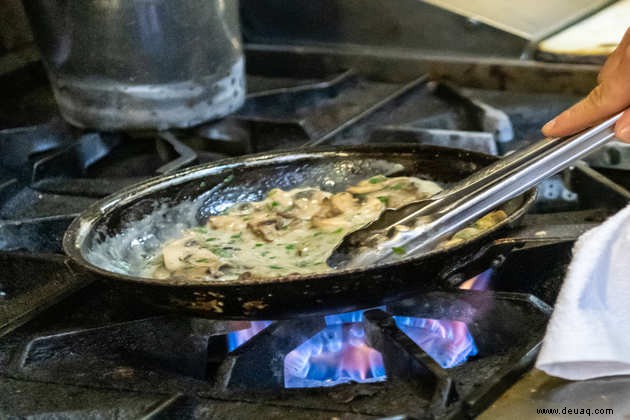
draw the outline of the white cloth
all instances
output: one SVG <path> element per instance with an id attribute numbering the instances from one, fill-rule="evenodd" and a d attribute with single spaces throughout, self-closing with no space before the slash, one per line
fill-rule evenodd
<path id="1" fill-rule="evenodd" d="M 578 239 L 573 251 L 573 258 L 556 303 L 537 362 L 536 367 L 550 375 L 572 380 L 580 380 L 608 376 L 630 374 L 630 205 L 597 227 L 587 232 Z"/>

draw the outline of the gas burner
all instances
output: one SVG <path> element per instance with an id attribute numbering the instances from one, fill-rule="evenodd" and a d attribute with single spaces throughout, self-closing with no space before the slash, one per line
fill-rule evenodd
<path id="1" fill-rule="evenodd" d="M 350 411 L 361 415 L 384 416 L 407 413 L 417 417 L 479 411 L 483 402 L 502 391 L 508 378 L 517 374 L 530 363 L 540 342 L 551 307 L 529 294 L 476 290 L 481 283 L 503 282 L 489 270 L 477 277 L 471 290 L 432 293 L 409 298 L 378 308 L 319 317 L 277 321 L 218 321 L 182 318 L 168 315 L 143 317 L 150 310 L 125 299 L 99 282 L 92 284 L 44 313 L 41 318 L 45 322 L 33 322 L 18 330 L 0 345 L 3 354 L 13 356 L 0 362 L 0 370 L 17 379 L 153 393 L 203 395 L 194 404 L 197 409 L 210 403 L 206 400 L 242 401 L 339 413 Z M 96 317 L 95 310 L 104 311 Z"/>

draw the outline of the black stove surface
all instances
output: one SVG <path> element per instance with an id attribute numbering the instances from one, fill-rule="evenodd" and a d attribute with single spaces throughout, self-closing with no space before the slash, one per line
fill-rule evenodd
<path id="1" fill-rule="evenodd" d="M 158 311 L 121 294 L 113 284 L 76 268 L 61 254 L 60 239 L 69 222 L 90 203 L 136 181 L 191 165 L 249 153 L 282 148 L 295 149 L 310 145 L 403 142 L 435 144 L 501 154 L 539 138 L 539 126 L 576 99 L 566 94 L 539 94 L 470 88 L 420 75 L 405 81 L 383 80 L 351 68 L 328 73 L 298 65 L 291 74 L 275 73 L 258 58 L 249 68 L 247 104 L 233 116 L 189 130 L 164 132 L 104 133 L 77 130 L 61 122 L 41 70 L 37 65 L 1 82 L 20 84 L 19 95 L 0 105 L 0 388 L 0 411 L 4 416 L 50 418 L 254 418 L 382 418 L 467 417 L 479 413 L 532 365 L 577 236 L 623 206 L 629 199 L 623 172 L 613 181 L 581 163 L 542 184 L 535 208 L 507 241 L 493 243 L 489 256 L 452 269 L 452 275 L 473 279 L 466 290 L 457 289 L 414 296 L 382 307 L 324 317 L 246 322 L 186 318 Z"/>

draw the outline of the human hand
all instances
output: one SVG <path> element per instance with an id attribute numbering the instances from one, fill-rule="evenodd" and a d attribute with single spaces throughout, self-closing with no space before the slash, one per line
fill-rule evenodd
<path id="1" fill-rule="evenodd" d="M 610 55 L 601 69 L 597 79 L 598 85 L 589 93 L 587 97 L 563 112 L 546 124 L 542 129 L 544 135 L 550 137 L 557 137 L 570 135 L 596 124 L 620 112 L 626 110 L 615 125 L 615 133 L 617 138 L 630 143 L 630 27 L 618 46 Z"/>

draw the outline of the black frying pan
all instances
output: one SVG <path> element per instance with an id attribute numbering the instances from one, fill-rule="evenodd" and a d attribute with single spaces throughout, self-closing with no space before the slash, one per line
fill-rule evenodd
<path id="1" fill-rule="evenodd" d="M 278 152 L 260 154 L 193 167 L 170 175 L 154 178 L 126 189 L 92 205 L 71 224 L 64 237 L 63 244 L 65 252 L 80 265 L 117 282 L 123 291 L 133 293 L 155 305 L 208 317 L 257 318 L 273 319 L 308 313 L 318 313 L 357 309 L 381 304 L 406 294 L 452 287 L 440 273 L 474 254 L 480 247 L 496 237 L 501 230 L 514 226 L 534 201 L 536 191 L 532 190 L 500 206 L 508 215 L 507 219 L 482 235 L 454 247 L 417 256 L 404 257 L 401 262 L 325 274 L 250 280 L 220 281 L 189 281 L 159 280 L 137 276 L 131 267 L 142 254 L 156 249 L 161 242 L 185 228 L 204 223 L 209 215 L 218 213 L 236 202 L 259 200 L 273 187 L 288 189 L 303 186 L 318 186 L 332 192 L 343 190 L 348 185 L 378 174 L 394 174 L 398 176 L 416 176 L 447 185 L 463 178 L 498 158 L 484 154 L 432 146 L 401 145 L 369 146 L 317 149 L 295 152 Z M 117 246 L 111 246 L 112 238 L 116 238 Z M 137 225 L 129 230 L 130 223 Z"/>

